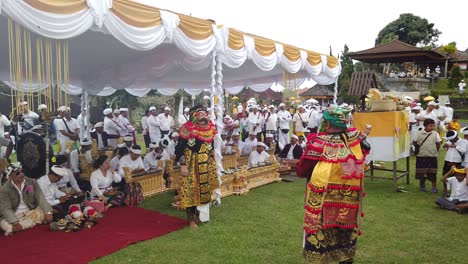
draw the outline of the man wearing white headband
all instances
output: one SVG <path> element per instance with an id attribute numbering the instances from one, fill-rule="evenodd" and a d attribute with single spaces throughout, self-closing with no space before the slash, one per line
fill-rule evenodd
<path id="1" fill-rule="evenodd" d="M 0 187 L 0 228 L 6 236 L 27 229 L 31 228 L 38 224 L 42 224 L 44 220 L 49 224 L 53 219 L 52 212 L 52 208 L 45 198 L 38 184 L 35 180 L 25 177 L 21 167 L 10 164 L 5 170 L 8 180 L 4 185 Z"/>
<path id="2" fill-rule="evenodd" d="M 306 131 L 307 133 L 309 132 L 307 128 L 309 121 L 309 116 L 305 111 L 304 107 L 301 105 L 298 106 L 298 111 L 293 117 L 293 133 L 297 136 L 305 136 Z"/>
<path id="3" fill-rule="evenodd" d="M 460 139 L 456 131 L 451 130 L 447 132 L 445 136 L 446 142 L 443 146 L 447 151 L 446 153 L 442 175 L 444 175 L 451 170 L 453 166 L 459 167 L 464 160 L 467 149 L 467 141 Z M 447 193 L 447 187 L 444 183 L 444 193 Z"/>
<path id="4" fill-rule="evenodd" d="M 156 146 L 152 151 L 145 155 L 143 162 L 146 171 L 150 170 L 154 170 L 160 168 L 162 168 L 163 164 L 162 162 L 165 161 L 170 160 L 170 158 L 166 151 L 161 147 L 160 146 Z"/>
<path id="5" fill-rule="evenodd" d="M 291 160 L 296 160 L 300 159 L 303 153 L 303 149 L 298 143 L 298 138 L 296 135 L 292 135 L 291 139 L 291 143 L 287 144 L 279 154 L 279 157 L 284 159 Z"/>
<path id="6" fill-rule="evenodd" d="M 97 145 L 99 150 L 100 150 L 104 149 L 108 147 L 108 136 L 106 132 L 104 130 L 104 124 L 103 122 L 99 122 L 94 125 L 94 129 L 92 130 L 91 131 L 90 135 L 93 140 L 96 140 Z"/>
<path id="7" fill-rule="evenodd" d="M 22 102 L 24 103 L 20 103 L 19 108 L 22 121 L 29 123 L 30 125 L 34 125 L 34 120 L 39 118 L 39 115 L 33 111 L 30 110 L 27 102 Z M 18 135 L 21 135 L 23 132 L 20 122 L 18 122 Z"/>
<path id="8" fill-rule="evenodd" d="M 290 142 L 289 136 L 290 122 L 292 122 L 292 118 L 290 113 L 289 112 L 285 110 L 285 104 L 282 102 L 279 106 L 280 109 L 277 114 L 278 115 L 279 123 L 279 127 L 278 140 L 279 148 L 283 150 L 284 146 Z"/>
<path id="9" fill-rule="evenodd" d="M 120 175 L 125 176 L 124 169 L 127 166 L 132 173 L 132 175 L 134 175 L 145 171 L 145 167 L 142 160 L 141 155 L 142 153 L 141 148 L 139 145 L 135 145 L 131 147 L 130 151 L 130 155 L 123 156 L 120 160 L 119 171 Z"/>
<path id="10" fill-rule="evenodd" d="M 114 120 L 113 117 L 112 108 L 108 108 L 103 111 L 104 116 L 104 132 L 106 132 L 108 136 L 108 146 L 112 148 L 115 148 L 117 144 L 117 139 L 121 137 L 120 136 L 121 129 Z"/>
<path id="11" fill-rule="evenodd" d="M 173 131 L 174 127 L 174 121 L 173 117 L 170 114 L 170 110 L 172 110 L 168 107 L 164 107 L 164 112 L 158 115 L 156 120 L 157 124 L 158 125 L 161 132 L 161 138 L 162 138 L 166 135 L 170 134 Z"/>
<path id="12" fill-rule="evenodd" d="M 255 105 L 251 107 L 253 111 L 249 113 L 248 120 L 248 127 L 249 135 L 254 134 L 255 134 L 258 141 L 262 140 L 261 139 L 262 126 L 264 121 L 262 116 L 260 112 L 258 111 L 258 107 Z"/>
<path id="13" fill-rule="evenodd" d="M 254 167 L 266 162 L 269 160 L 270 156 L 265 150 L 265 144 L 261 142 L 258 142 L 256 148 L 256 150 L 251 152 L 249 158 L 248 163 L 250 167 Z"/>
<path id="14" fill-rule="evenodd" d="M 131 151 L 131 147 L 133 146 L 133 139 L 132 135 L 125 135 L 123 139 L 124 140 L 124 144 L 125 144 L 129 151 Z"/>
<path id="15" fill-rule="evenodd" d="M 245 146 L 245 143 L 240 140 L 240 136 L 239 132 L 233 132 L 233 133 L 230 140 L 226 145 L 227 147 L 231 147 L 232 151 L 236 146 L 238 149 L 239 153 L 243 153 L 242 152 Z"/>
<path id="16" fill-rule="evenodd" d="M 275 112 L 275 107 L 272 105 L 271 104 L 268 108 L 269 110 L 265 118 L 266 128 L 266 132 L 267 134 L 271 134 L 273 137 L 273 139 L 276 138 L 278 126 L 278 116 Z"/>
<path id="17" fill-rule="evenodd" d="M 87 109 L 85 108 L 83 108 L 81 112 L 77 117 L 76 119 L 80 127 L 79 139 L 80 138 L 84 138 L 88 136 L 86 134 L 88 130 L 88 126 L 89 120 L 87 114 Z"/>
<path id="18" fill-rule="evenodd" d="M 467 145 L 467 151 L 465 153 L 464 159 L 462 163 L 462 166 L 466 168 L 468 167 L 468 127 L 462 127 L 460 131 L 463 136 L 463 138 L 465 142 Z"/>
<path id="19" fill-rule="evenodd" d="M 51 168 L 48 174 L 43 176 L 37 180 L 37 182 L 43 193 L 45 198 L 51 206 L 55 209 L 57 213 L 60 217 L 59 218 L 65 217 L 68 206 L 63 206 L 71 196 L 70 196 L 63 192 L 59 190 L 57 184 L 62 178 L 68 174 L 68 170 L 61 166 L 55 165 L 51 167 Z"/>
<path id="20" fill-rule="evenodd" d="M 444 111 L 446 115 L 446 119 L 444 120 L 446 123 L 450 123 L 452 121 L 454 114 L 453 116 L 454 112 L 454 111 L 452 107 L 450 107 L 450 103 L 449 101 L 445 102 Z"/>
<path id="21" fill-rule="evenodd" d="M 150 114 L 148 117 L 147 121 L 148 127 L 148 133 L 150 138 L 150 142 L 155 142 L 157 145 L 161 139 L 161 134 L 159 125 L 158 114 L 156 107 L 153 106 L 149 108 Z"/>
<path id="22" fill-rule="evenodd" d="M 175 156 L 175 146 L 176 146 L 178 142 L 179 134 L 177 132 L 173 132 L 171 135 L 171 140 L 170 140 L 168 145 L 165 150 L 166 150 L 167 153 L 171 158 L 174 154 Z"/>
<path id="23" fill-rule="evenodd" d="M 186 123 L 186 122 L 190 120 L 190 116 L 189 113 L 190 109 L 189 108 L 185 108 L 183 112 L 183 114 L 179 114 L 179 120 L 178 118 L 179 127 Z"/>
<path id="24" fill-rule="evenodd" d="M 61 151 L 59 152 L 62 154 L 67 154 L 77 147 L 77 142 L 79 139 L 80 130 L 80 126 L 75 118 L 72 118 L 69 108 L 67 108 L 62 112 L 63 116 L 62 119 L 57 122 L 57 126 L 56 128 L 58 132 L 56 133 L 61 133 L 60 138 Z M 72 146 L 70 149 L 70 143 L 71 142 Z"/>
<path id="25" fill-rule="evenodd" d="M 413 142 L 417 136 L 418 131 L 422 128 L 422 126 L 421 122 L 417 120 L 418 115 L 419 117 L 420 111 L 423 109 L 419 106 L 414 106 L 411 110 L 409 117 L 410 129 L 410 138 L 411 142 Z M 412 150 L 414 147 L 415 146 L 411 146 Z"/>
<path id="26" fill-rule="evenodd" d="M 246 139 L 244 143 L 243 152 L 240 153 L 243 154 L 249 155 L 256 147 L 258 142 L 259 142 L 257 138 L 255 133 L 250 133 L 249 136 L 250 137 Z"/>
<path id="27" fill-rule="evenodd" d="M 120 115 L 117 121 L 119 125 L 122 129 L 120 135 L 125 137 L 126 136 L 131 135 L 133 143 L 134 144 L 136 144 L 134 132 L 135 130 L 133 126 L 131 124 L 128 119 L 128 108 L 120 108 L 119 111 L 120 111 Z"/>
<path id="28" fill-rule="evenodd" d="M 80 146 L 79 150 L 73 150 L 70 154 L 70 167 L 75 177 L 75 178 L 79 178 L 81 169 L 80 162 L 80 158 L 79 160 L 80 155 L 84 155 L 88 164 L 92 164 L 93 160 L 91 152 L 91 147 L 92 143 L 89 139 L 85 138 L 80 141 Z"/>

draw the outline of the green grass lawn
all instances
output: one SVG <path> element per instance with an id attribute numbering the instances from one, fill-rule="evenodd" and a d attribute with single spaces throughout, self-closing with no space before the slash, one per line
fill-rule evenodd
<path id="1" fill-rule="evenodd" d="M 211 209 L 211 222 L 202 226 L 195 231 L 186 228 L 158 238 L 132 245 L 109 256 L 95 261 L 95 263 L 275 263 L 303 263 L 302 254 L 302 223 L 305 182 L 301 180 L 293 183 L 277 183 L 255 189 L 243 196 L 232 196 L 224 199 L 221 207 Z M 411 159 L 411 183 L 408 187 L 403 180 L 398 184 L 406 187 L 407 193 L 393 193 L 391 181 L 365 179 L 365 186 L 367 195 L 364 201 L 365 216 L 362 227 L 363 236 L 358 239 L 357 263 L 462 263 L 466 256 L 466 240 L 464 236 L 468 230 L 468 216 L 442 210 L 434 204 L 435 194 L 419 192 L 418 184 L 414 179 L 414 159 Z M 183 212 L 171 208 L 172 192 L 147 199 L 143 202 L 143 207 L 179 217 L 185 217 Z M 400 162 L 399 166 L 403 167 L 404 163 Z"/>

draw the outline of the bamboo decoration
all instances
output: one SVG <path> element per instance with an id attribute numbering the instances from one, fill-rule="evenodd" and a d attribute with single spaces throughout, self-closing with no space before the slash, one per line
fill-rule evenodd
<path id="1" fill-rule="evenodd" d="M 29 109 L 34 110 L 40 104 L 45 104 L 47 107 L 47 111 L 53 111 L 61 105 L 70 106 L 69 91 L 69 46 L 67 40 L 62 40 L 44 39 L 40 36 L 36 36 L 34 41 L 31 33 L 20 25 L 15 23 L 9 17 L 8 24 L 9 60 L 10 76 L 10 88 L 12 111 L 10 116 L 17 116 L 23 108 L 23 101 L 28 104 Z"/>

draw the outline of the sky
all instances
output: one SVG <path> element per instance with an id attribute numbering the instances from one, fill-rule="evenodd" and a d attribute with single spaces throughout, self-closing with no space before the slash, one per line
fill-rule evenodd
<path id="1" fill-rule="evenodd" d="M 272 0 L 268 1 L 260 0 L 133 0 L 143 3 L 180 13 L 208 19 L 214 19 L 216 23 L 292 45 L 317 52 L 328 54 L 330 45 L 335 56 L 342 51 L 345 43 L 349 46 L 350 51 L 357 51 L 373 47 L 379 31 L 389 23 L 398 18 L 401 13 L 412 13 L 427 19 L 430 23 L 434 23 L 436 28 L 442 32 L 438 44 L 445 44 L 455 41 L 459 50 L 468 49 L 468 0 L 397 0 L 387 1 L 373 0 Z"/>

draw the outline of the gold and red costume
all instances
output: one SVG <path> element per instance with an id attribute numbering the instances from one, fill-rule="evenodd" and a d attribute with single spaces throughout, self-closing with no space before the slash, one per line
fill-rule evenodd
<path id="1" fill-rule="evenodd" d="M 210 121 L 206 126 L 202 126 L 190 121 L 184 124 L 179 130 L 179 140 L 176 149 L 176 161 L 182 160 L 187 166 L 189 176 L 179 179 L 178 188 L 178 200 L 182 208 L 189 208 L 210 203 L 213 191 L 219 187 L 217 175 L 217 170 L 214 152 L 213 142 L 217 132 L 215 126 Z M 209 162 L 211 157 L 213 162 Z"/>
<path id="2" fill-rule="evenodd" d="M 356 241 L 358 234 L 358 221 L 361 215 L 361 205 L 363 189 L 364 164 L 366 152 L 361 149 L 361 133 L 355 129 L 349 129 L 340 133 L 333 134 L 321 133 L 309 135 L 306 149 L 297 166 L 298 175 L 308 179 L 305 204 L 304 225 L 305 236 L 304 255 L 307 263 L 324 263 L 345 261 L 354 258 Z"/>

